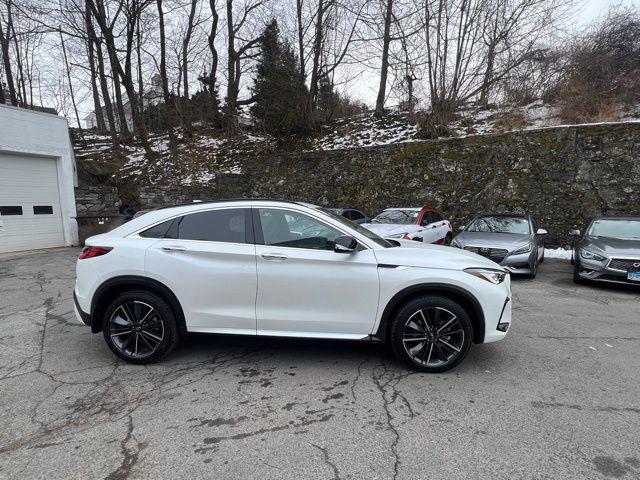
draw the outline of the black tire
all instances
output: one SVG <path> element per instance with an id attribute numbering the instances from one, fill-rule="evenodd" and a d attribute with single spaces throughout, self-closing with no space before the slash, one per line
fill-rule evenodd
<path id="1" fill-rule="evenodd" d="M 450 246 L 453 238 L 451 232 L 447 233 L 443 242 L 444 245 L 446 246 Z"/>
<path id="2" fill-rule="evenodd" d="M 543 263 L 545 258 L 545 250 L 543 247 L 543 252 L 541 257 L 539 261 L 539 263 Z"/>
<path id="3" fill-rule="evenodd" d="M 535 279 L 537 275 L 538 264 L 537 257 L 537 253 L 536 256 L 533 261 L 533 264 L 530 266 L 531 272 L 526 276 L 531 279 Z"/>
<path id="4" fill-rule="evenodd" d="M 581 267 L 578 261 L 574 262 L 573 275 L 573 281 L 577 284 L 586 284 L 588 280 L 586 280 L 579 275 L 579 272 L 581 268 Z"/>
<path id="5" fill-rule="evenodd" d="M 400 307 L 393 318 L 390 334 L 390 342 L 397 357 L 415 370 L 428 373 L 438 373 L 452 369 L 464 360 L 471 346 L 473 331 L 471 322 L 466 312 L 460 305 L 448 298 L 435 295 L 425 295 L 412 299 Z M 425 340 L 421 341 L 420 332 L 424 333 Z M 426 319 L 428 328 L 424 328 L 423 319 Z M 442 333 L 438 334 L 439 329 L 444 329 Z"/>
<path id="6" fill-rule="evenodd" d="M 120 295 L 114 299 L 106 310 L 103 319 L 103 336 L 108 346 L 116 356 L 130 363 L 137 364 L 147 364 L 155 362 L 173 350 L 179 341 L 179 336 L 174 313 L 166 301 L 160 296 L 151 292 L 140 290 L 134 290 Z"/>

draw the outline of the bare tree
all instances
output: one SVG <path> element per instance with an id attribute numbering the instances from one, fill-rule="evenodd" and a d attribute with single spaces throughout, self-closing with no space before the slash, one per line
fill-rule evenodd
<path id="1" fill-rule="evenodd" d="M 240 84 L 242 73 L 242 61 L 255 56 L 254 49 L 259 46 L 260 38 L 260 30 L 243 28 L 248 24 L 248 21 L 257 10 L 264 5 L 264 0 L 247 0 L 243 5 L 242 11 L 237 17 L 234 13 L 233 0 L 226 0 L 227 42 L 227 83 L 224 122 L 228 132 L 232 133 L 237 130 L 236 112 L 239 105 L 250 102 L 250 100 L 239 101 Z"/>
<path id="2" fill-rule="evenodd" d="M 4 70 L 7 87 L 9 91 L 11 105 L 18 106 L 18 99 L 15 87 L 10 52 L 11 33 L 13 29 L 12 1 L 10 0 L 4 0 L 4 6 L 6 7 L 5 18 L 0 13 L 0 49 L 2 54 Z"/>

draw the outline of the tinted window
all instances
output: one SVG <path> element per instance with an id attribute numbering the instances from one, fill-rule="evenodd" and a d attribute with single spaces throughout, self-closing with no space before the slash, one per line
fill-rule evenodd
<path id="1" fill-rule="evenodd" d="M 175 219 L 170 220 L 166 221 L 152 227 L 138 234 L 142 237 L 147 238 L 164 238 Z"/>
<path id="2" fill-rule="evenodd" d="M 531 234 L 529 222 L 527 218 L 519 217 L 493 216 L 488 216 L 486 217 L 480 217 L 471 222 L 465 231 L 474 232 L 487 232 L 498 233 L 521 234 Z"/>
<path id="3" fill-rule="evenodd" d="M 420 225 L 423 226 L 425 226 L 429 224 L 434 222 L 433 215 L 432 217 L 432 212 L 428 211 L 425 212 Z"/>
<path id="4" fill-rule="evenodd" d="M 53 214 L 53 210 L 52 206 L 33 206 L 33 211 L 34 215 L 40 215 Z"/>
<path id="5" fill-rule="evenodd" d="M 352 210 L 346 210 L 342 212 L 342 216 L 350 220 L 352 220 L 354 219 L 354 215 Z"/>
<path id="6" fill-rule="evenodd" d="M 220 209 L 190 214 L 184 216 L 177 220 L 176 224 L 169 233 L 168 237 L 176 237 L 180 239 L 236 243 L 246 243 L 246 222 L 245 213 L 246 209 Z"/>
<path id="7" fill-rule="evenodd" d="M 0 215 L 6 215 L 4 216 L 15 215 L 22 215 L 23 211 L 21 206 L 0 206 Z"/>
<path id="8" fill-rule="evenodd" d="M 344 234 L 339 231 L 315 219 L 303 214 L 289 210 L 271 209 L 259 209 L 259 215 L 265 245 L 326 250 L 333 250 L 335 238 Z"/>
<path id="9" fill-rule="evenodd" d="M 361 212 L 354 210 L 352 212 L 352 220 L 359 220 L 364 218 L 365 216 Z"/>
<path id="10" fill-rule="evenodd" d="M 443 220 L 443 219 L 439 213 L 435 212 L 431 212 L 433 220 L 433 222 L 438 222 Z"/>

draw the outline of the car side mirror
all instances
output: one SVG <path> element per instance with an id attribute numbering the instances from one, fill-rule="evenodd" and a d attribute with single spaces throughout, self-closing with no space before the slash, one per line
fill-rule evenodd
<path id="1" fill-rule="evenodd" d="M 464 231 L 466 227 L 465 225 L 462 225 L 458 227 L 458 230 L 462 232 L 463 231 Z"/>
<path id="2" fill-rule="evenodd" d="M 546 235 L 548 234 L 547 230 L 541 228 L 537 230 L 536 234 L 541 236 Z"/>
<path id="3" fill-rule="evenodd" d="M 357 248 L 357 243 L 356 239 L 352 237 L 347 235 L 342 235 L 344 236 L 339 236 L 335 238 L 334 243 L 334 251 L 337 253 L 350 253 L 354 252 Z"/>
<path id="4" fill-rule="evenodd" d="M 572 229 L 574 230 L 570 230 L 569 235 L 570 236 L 576 237 L 580 237 L 581 235 L 581 231 L 578 229 Z"/>

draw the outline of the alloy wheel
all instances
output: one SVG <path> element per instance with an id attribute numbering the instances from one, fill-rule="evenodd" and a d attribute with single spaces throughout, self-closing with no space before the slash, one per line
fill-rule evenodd
<path id="1" fill-rule="evenodd" d="M 138 359 L 148 357 L 158 350 L 163 341 L 165 332 L 163 320 L 155 309 L 149 304 L 139 301 L 129 301 L 118 306 L 113 312 L 109 320 L 109 334 L 112 344 L 123 354 L 129 357 Z"/>
<path id="2" fill-rule="evenodd" d="M 465 338 L 463 326 L 459 318 L 449 310 L 439 307 L 428 307 L 419 310 L 412 314 L 405 323 L 402 340 L 406 352 L 416 363 L 428 367 L 440 367 L 454 361 L 463 349 Z"/>

